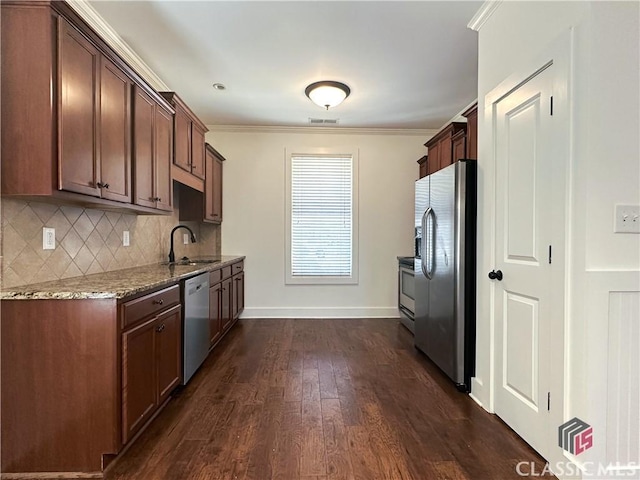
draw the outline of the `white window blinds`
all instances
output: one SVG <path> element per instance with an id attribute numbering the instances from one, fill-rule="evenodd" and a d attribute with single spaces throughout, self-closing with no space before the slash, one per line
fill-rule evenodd
<path id="1" fill-rule="evenodd" d="M 353 156 L 292 156 L 291 163 L 290 186 L 291 190 L 290 207 L 291 235 L 290 239 L 291 277 L 351 277 L 353 272 Z"/>

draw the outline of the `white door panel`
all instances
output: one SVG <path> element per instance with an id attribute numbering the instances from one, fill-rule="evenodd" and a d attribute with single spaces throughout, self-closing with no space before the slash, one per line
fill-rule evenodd
<path id="1" fill-rule="evenodd" d="M 495 412 L 534 448 L 544 455 L 549 451 L 550 425 L 547 404 L 551 373 L 548 351 L 553 325 L 562 319 L 562 312 L 555 311 L 551 288 L 554 272 L 548 260 L 548 249 L 559 236 L 552 229 L 555 192 L 551 173 L 553 169 L 553 129 L 550 107 L 552 92 L 553 66 L 549 66 L 495 103 L 496 193 L 495 213 L 496 217 L 496 269 L 503 273 L 503 281 L 495 281 L 496 368 L 495 401 Z"/>

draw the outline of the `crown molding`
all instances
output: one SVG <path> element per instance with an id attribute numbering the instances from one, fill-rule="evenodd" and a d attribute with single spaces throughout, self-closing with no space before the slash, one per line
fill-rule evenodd
<path id="1" fill-rule="evenodd" d="M 439 130 L 435 129 L 403 129 L 381 128 L 358 128 L 336 127 L 312 126 L 263 126 L 241 125 L 206 125 L 210 133 L 220 132 L 235 133 L 284 133 L 307 134 L 332 134 L 355 135 L 398 135 L 428 137 L 435 135 Z"/>
<path id="2" fill-rule="evenodd" d="M 502 2 L 502 0 L 486 0 L 467 25 L 468 28 L 475 31 L 479 31 L 485 23 L 491 16 L 499 6 Z"/>
<path id="3" fill-rule="evenodd" d="M 154 88 L 159 91 L 167 91 L 171 90 L 162 80 L 135 52 L 102 17 L 87 0 L 67 0 L 67 2 L 89 26 L 93 28 L 104 40 L 115 51 L 141 76 Z"/>

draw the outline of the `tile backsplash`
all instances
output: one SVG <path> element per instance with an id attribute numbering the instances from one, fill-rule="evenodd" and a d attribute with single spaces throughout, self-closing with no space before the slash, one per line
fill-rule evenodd
<path id="1" fill-rule="evenodd" d="M 172 215 L 160 216 L 127 214 L 101 210 L 1 198 L 2 239 L 2 273 L 1 286 L 5 288 L 82 275 L 115 270 L 165 261 L 169 250 L 171 229 L 178 224 L 185 224 L 193 230 L 197 238 L 196 244 L 183 245 L 184 229 L 175 232 L 174 250 L 177 258 L 184 256 L 220 255 L 220 226 L 194 222 L 179 222 L 177 205 Z M 42 244 L 43 226 L 55 228 L 56 249 L 43 251 Z M 130 246 L 124 248 L 122 239 L 124 230 L 130 231 Z"/>

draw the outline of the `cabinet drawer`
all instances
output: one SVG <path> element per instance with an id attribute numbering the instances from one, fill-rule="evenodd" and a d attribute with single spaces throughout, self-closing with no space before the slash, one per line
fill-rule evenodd
<path id="1" fill-rule="evenodd" d="M 178 284 L 172 286 L 148 295 L 143 296 L 125 303 L 122 306 L 123 329 L 133 325 L 142 319 L 148 316 L 159 312 L 180 302 L 180 289 Z"/>
<path id="2" fill-rule="evenodd" d="M 232 268 L 232 275 L 235 275 L 243 271 L 243 261 L 240 261 L 240 262 L 232 264 L 231 266 Z"/>
<path id="3" fill-rule="evenodd" d="M 212 271 L 210 273 L 209 283 L 211 287 L 212 286 L 217 283 L 221 281 L 222 277 L 222 271 L 223 270 L 219 269 L 218 270 Z"/>
<path id="4" fill-rule="evenodd" d="M 228 266 L 226 266 L 221 269 L 222 273 L 222 279 L 225 279 L 231 277 L 232 273 L 232 266 L 230 265 Z"/>

